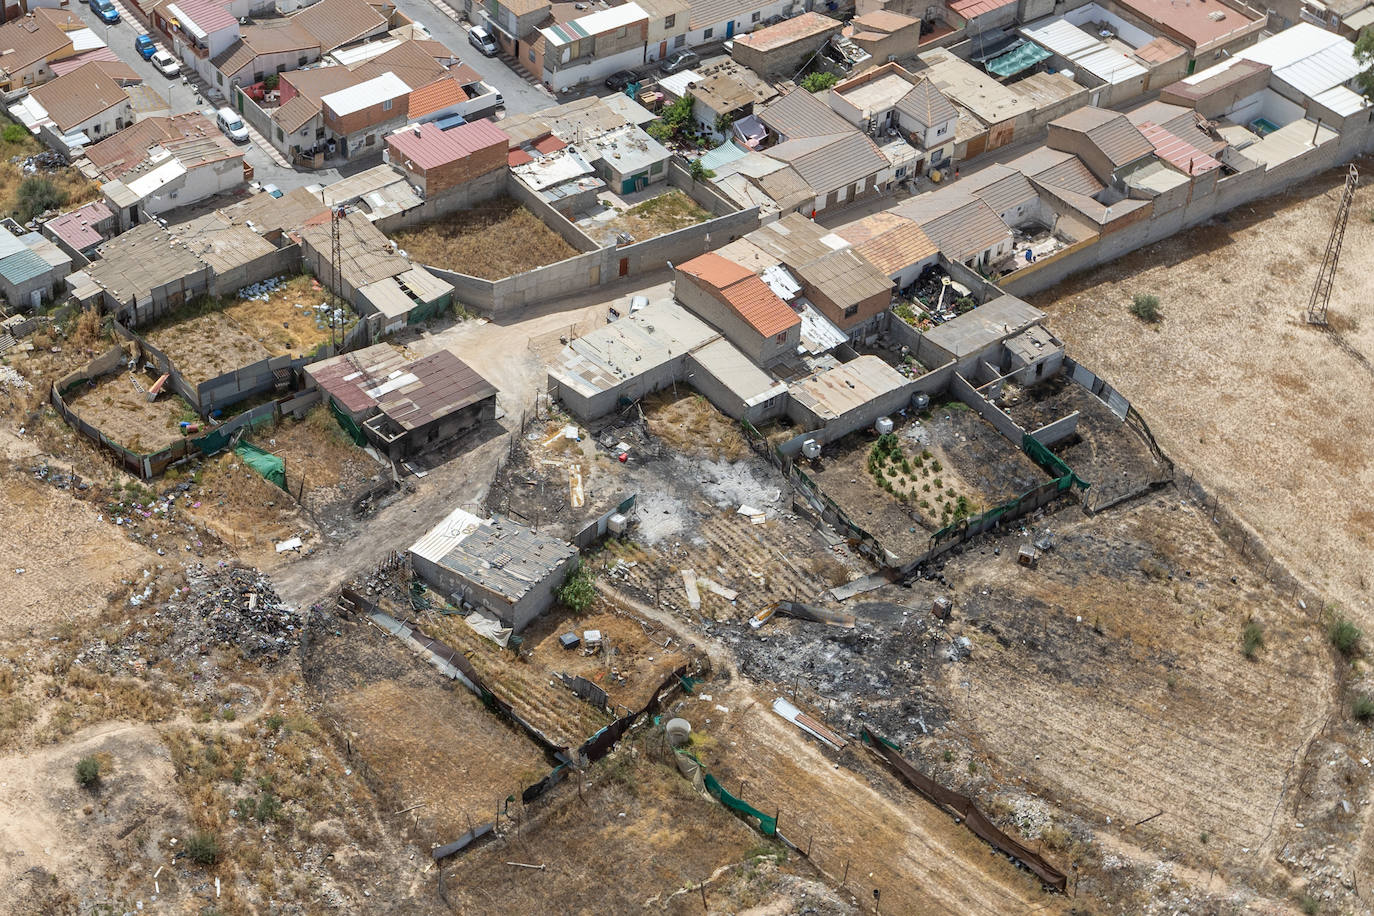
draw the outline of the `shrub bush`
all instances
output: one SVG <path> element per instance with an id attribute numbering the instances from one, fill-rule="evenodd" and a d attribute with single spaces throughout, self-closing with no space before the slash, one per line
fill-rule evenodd
<path id="1" fill-rule="evenodd" d="M 1159 297 L 1152 294 L 1136 294 L 1133 298 L 1130 308 L 1131 313 L 1143 321 L 1150 323 L 1157 323 L 1161 318 Z"/>
<path id="2" fill-rule="evenodd" d="M 1242 635 L 1242 647 L 1243 653 L 1247 659 L 1254 659 L 1257 655 L 1259 649 L 1263 647 L 1264 643 L 1263 628 L 1253 620 L 1246 623 Z"/>
<path id="3" fill-rule="evenodd" d="M 802 88 L 811 93 L 816 93 L 830 89 L 839 81 L 834 74 L 826 72 L 816 72 L 807 75 L 801 82 Z"/>
<path id="4" fill-rule="evenodd" d="M 193 863 L 206 867 L 212 866 L 219 860 L 221 852 L 218 839 L 215 835 L 207 831 L 198 831 L 189 837 L 186 843 L 186 853 Z"/>
<path id="5" fill-rule="evenodd" d="M 1367 723 L 1368 722 L 1374 721 L 1374 696 L 1368 695 L 1361 695 L 1356 697 L 1352 703 L 1352 715 L 1358 721 Z"/>
<path id="6" fill-rule="evenodd" d="M 582 613 L 591 607 L 596 597 L 593 573 L 586 565 L 579 565 L 566 579 L 558 592 L 558 600 L 565 606 L 576 613 Z"/>
<path id="7" fill-rule="evenodd" d="M 16 208 L 21 222 L 26 222 L 51 209 L 60 209 L 67 201 L 68 195 L 51 180 L 40 176 L 32 176 L 21 181 L 16 192 Z"/>
<path id="8" fill-rule="evenodd" d="M 94 756 L 86 756 L 79 760 L 75 768 L 75 779 L 78 785 L 84 788 L 92 787 L 99 782 L 101 766 L 99 760 Z"/>
<path id="9" fill-rule="evenodd" d="M 1361 630 L 1350 621 L 1344 618 L 1337 618 L 1331 624 L 1328 631 L 1329 638 L 1333 646 L 1346 658 L 1350 658 L 1358 652 L 1362 634 Z"/>

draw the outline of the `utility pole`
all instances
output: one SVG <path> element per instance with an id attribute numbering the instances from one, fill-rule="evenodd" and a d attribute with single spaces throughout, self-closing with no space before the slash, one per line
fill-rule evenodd
<path id="1" fill-rule="evenodd" d="M 1327 310 L 1349 214 L 1358 180 L 1358 170 L 1352 162 L 1348 168 L 1346 180 L 1336 217 L 1317 279 L 1312 292 L 1307 311 L 1307 323 L 1327 327 Z"/>
<path id="2" fill-rule="evenodd" d="M 341 243 L 340 226 L 345 210 L 340 206 L 331 209 L 331 257 L 333 278 L 331 304 L 329 318 L 331 347 L 336 355 L 339 349 L 339 345 L 336 339 L 336 318 L 342 302 L 341 285 Z"/>

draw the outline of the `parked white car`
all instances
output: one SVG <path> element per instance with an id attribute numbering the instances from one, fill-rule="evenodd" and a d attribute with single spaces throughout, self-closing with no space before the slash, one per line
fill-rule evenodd
<path id="1" fill-rule="evenodd" d="M 181 64 L 171 53 L 159 50 L 152 55 L 150 61 L 155 68 L 167 78 L 177 78 L 181 73 Z"/>
<path id="2" fill-rule="evenodd" d="M 237 143 L 247 143 L 250 138 L 245 125 L 240 115 L 231 108 L 223 107 L 216 112 L 215 120 L 220 129 L 233 141 Z"/>

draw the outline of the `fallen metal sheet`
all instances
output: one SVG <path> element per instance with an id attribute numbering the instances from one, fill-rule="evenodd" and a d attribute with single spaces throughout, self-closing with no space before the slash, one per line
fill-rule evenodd
<path id="1" fill-rule="evenodd" d="M 880 573 L 875 573 L 831 589 L 830 594 L 836 600 L 842 601 L 860 594 L 875 590 L 889 583 L 888 579 Z"/>
<path id="2" fill-rule="evenodd" d="M 303 545 L 300 536 L 294 536 L 281 542 L 276 543 L 275 548 L 277 553 L 282 553 L 294 550 L 300 550 Z"/>
<path id="3" fill-rule="evenodd" d="M 708 578 L 702 577 L 698 577 L 697 581 L 698 587 L 703 587 L 715 594 L 729 601 L 734 601 L 738 596 L 738 592 L 723 586 Z"/>
<path id="4" fill-rule="evenodd" d="M 835 750 L 841 750 L 848 742 L 840 735 L 800 710 L 784 698 L 776 698 L 772 706 L 775 712 Z"/>
<path id="5" fill-rule="evenodd" d="M 857 620 L 854 615 L 812 605 L 789 601 L 778 601 L 777 610 L 782 615 L 800 619 L 823 623 L 828 625 L 854 629 Z"/>
<path id="6" fill-rule="evenodd" d="M 486 823 L 467 832 L 451 843 L 435 847 L 432 851 L 432 857 L 435 861 L 439 861 L 460 851 L 470 845 L 476 840 L 492 832 L 494 828 L 493 823 Z"/>
<path id="7" fill-rule="evenodd" d="M 682 569 L 681 573 L 689 604 L 693 610 L 699 610 L 701 605 L 700 596 L 697 586 L 696 576 L 694 570 L 690 569 Z"/>

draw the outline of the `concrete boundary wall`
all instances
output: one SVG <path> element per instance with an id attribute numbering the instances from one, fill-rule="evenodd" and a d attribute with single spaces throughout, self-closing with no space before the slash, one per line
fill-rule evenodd
<path id="1" fill-rule="evenodd" d="M 1069 415 L 1044 426 L 1029 434 L 1043 445 L 1048 447 L 1067 438 L 1075 433 L 1080 413 L 1076 411 Z"/>
<path id="2" fill-rule="evenodd" d="M 1105 381 L 1070 357 L 1064 356 L 1063 369 L 1071 380 L 1087 390 L 1102 401 L 1117 416 L 1124 421 L 1131 408 L 1131 402 Z"/>
<path id="3" fill-rule="evenodd" d="M 1020 448 L 1026 431 L 1014 421 L 1011 417 L 990 401 L 986 399 L 959 373 L 954 372 L 950 382 L 950 391 L 960 401 L 968 406 L 991 424 L 999 433 L 1016 447 Z"/>
<path id="4" fill-rule="evenodd" d="M 494 281 L 469 276 L 434 265 L 423 266 L 455 287 L 455 297 L 465 306 L 488 316 L 505 315 L 531 304 L 544 302 L 596 287 L 623 277 L 638 275 L 661 267 L 670 261 L 679 263 L 735 240 L 758 225 L 758 207 L 719 217 L 651 239 L 620 247 L 609 247 L 580 254 L 559 262 Z"/>
<path id="5" fill-rule="evenodd" d="M 507 176 L 504 170 L 497 169 L 457 188 L 453 188 L 438 196 L 425 199 L 422 204 L 409 210 L 374 220 L 373 224 L 382 232 L 389 233 L 415 227 L 498 197 L 507 192 Z"/>
<path id="6" fill-rule="evenodd" d="M 1106 234 L 1095 244 L 1047 258 L 1044 265 L 1033 271 L 1019 270 L 998 281 L 1002 290 L 1023 297 L 1045 290 L 1073 274 L 1107 263 L 1137 249 L 1198 225 L 1240 205 L 1281 193 L 1294 184 L 1341 165 L 1374 147 L 1374 129 L 1343 133 L 1326 143 L 1272 169 L 1258 168 L 1219 179 L 1215 193 L 1190 200 L 1186 206 L 1173 210 L 1163 219 L 1151 217 L 1118 232 Z"/>
<path id="7" fill-rule="evenodd" d="M 599 244 L 589 236 L 530 188 L 506 171 L 505 189 L 507 194 L 528 209 L 547 226 L 554 231 L 576 250 L 583 253 L 599 250 Z"/>

